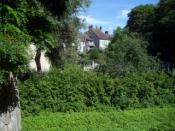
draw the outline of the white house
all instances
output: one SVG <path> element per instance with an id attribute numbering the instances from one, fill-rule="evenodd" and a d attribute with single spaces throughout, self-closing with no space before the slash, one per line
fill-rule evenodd
<path id="1" fill-rule="evenodd" d="M 79 41 L 80 41 L 78 46 L 78 50 L 81 54 L 82 53 L 86 52 L 95 47 L 95 45 L 93 41 L 87 34 L 87 33 L 82 34 L 84 33 L 80 33 L 79 36 Z"/>
<path id="2" fill-rule="evenodd" d="M 88 30 L 87 34 L 94 42 L 96 47 L 102 50 L 106 49 L 107 48 L 109 44 L 111 39 L 111 35 L 109 35 L 108 31 L 103 32 L 102 29 L 102 27 L 98 28 L 93 28 L 93 26 L 89 26 L 89 30 Z"/>
<path id="3" fill-rule="evenodd" d="M 102 50 L 105 50 L 108 46 L 111 40 L 111 35 L 109 35 L 108 31 L 103 32 L 101 26 L 98 30 L 98 28 L 93 28 L 93 26 L 89 26 L 89 30 L 88 31 L 84 33 L 80 33 L 79 38 L 80 40 L 78 48 L 78 51 L 81 53 L 88 51 L 93 48 L 96 47 L 94 48 L 98 48 Z"/>

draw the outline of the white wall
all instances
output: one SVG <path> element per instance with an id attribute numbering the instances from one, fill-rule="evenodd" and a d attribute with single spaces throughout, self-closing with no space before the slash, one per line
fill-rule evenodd
<path id="1" fill-rule="evenodd" d="M 78 50 L 80 53 L 84 53 L 85 51 L 85 45 L 86 47 L 85 42 L 79 42 L 78 49 Z"/>
<path id="2" fill-rule="evenodd" d="M 45 51 L 42 51 L 41 54 L 40 62 L 41 64 L 41 68 L 42 72 L 46 72 L 49 71 L 50 67 L 51 67 L 51 63 L 48 57 L 45 56 Z M 36 71 L 37 71 L 37 69 L 35 61 L 36 50 L 36 46 L 33 44 L 32 43 L 29 47 L 29 54 L 30 54 L 32 58 L 29 63 L 30 68 Z"/>
<path id="3" fill-rule="evenodd" d="M 93 48 L 89 46 L 95 46 L 93 41 L 91 42 L 92 41 L 88 41 L 86 45 L 86 50 L 89 51 L 91 49 Z"/>
<path id="4" fill-rule="evenodd" d="M 99 43 L 99 48 L 103 50 L 107 48 L 110 42 L 109 40 L 100 40 Z"/>

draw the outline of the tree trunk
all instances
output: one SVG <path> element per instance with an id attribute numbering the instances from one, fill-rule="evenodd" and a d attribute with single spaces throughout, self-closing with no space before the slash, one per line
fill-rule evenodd
<path id="1" fill-rule="evenodd" d="M 1 90 L 3 94 L 0 95 L 4 95 L 0 97 L 5 98 L 0 103 L 3 108 L 1 109 L 0 116 L 0 131 L 20 131 L 21 129 L 21 114 L 20 110 L 19 93 L 17 87 L 17 79 L 11 71 L 9 74 L 7 87 L 5 87 Z"/>
<path id="2" fill-rule="evenodd" d="M 37 72 L 41 72 L 41 65 L 40 61 L 41 55 L 41 49 L 37 49 L 35 59 L 37 70 Z"/>

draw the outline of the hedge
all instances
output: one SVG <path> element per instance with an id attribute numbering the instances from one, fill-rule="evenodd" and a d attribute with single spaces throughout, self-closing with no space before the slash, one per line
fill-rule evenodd
<path id="1" fill-rule="evenodd" d="M 143 107 L 166 104 L 171 103 L 175 103 L 175 79 L 162 72 L 150 72 L 139 74 L 133 74 L 129 76 L 117 78 L 110 78 L 109 76 L 101 75 L 97 75 L 96 73 L 84 71 L 78 67 L 74 66 L 68 66 L 64 70 L 54 69 L 48 73 L 43 75 L 33 75 L 30 79 L 20 83 L 20 90 L 21 106 L 22 110 L 26 113 L 35 113 L 39 112 L 43 110 L 47 110 L 55 112 L 78 111 L 85 111 L 91 109 L 102 110 L 109 107 L 120 109 L 136 108 Z"/>

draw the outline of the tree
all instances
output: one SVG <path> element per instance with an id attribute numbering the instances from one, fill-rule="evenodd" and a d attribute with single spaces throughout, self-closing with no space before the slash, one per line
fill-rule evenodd
<path id="1" fill-rule="evenodd" d="M 95 61 L 99 59 L 100 57 L 100 50 L 97 48 L 93 48 L 95 49 L 91 49 L 88 53 L 89 53 L 89 56 L 90 60 L 95 60 Z"/>
<path id="2" fill-rule="evenodd" d="M 5 26 L 5 32 L 1 32 L 0 35 L 0 82 L 0 113 L 4 113 L 12 110 L 18 106 L 19 98 L 19 96 L 17 86 L 17 76 L 22 73 L 25 73 L 28 69 L 28 61 L 30 57 L 29 56 L 27 52 L 27 46 L 29 39 L 29 37 L 24 34 L 16 27 L 12 25 L 8 25 L 8 27 Z"/>
<path id="3" fill-rule="evenodd" d="M 83 9 L 89 5 L 89 0 L 51 0 L 53 1 L 47 0 L 25 0 L 23 1 L 19 0 L 11 1 L 13 0 L 9 0 L 4 2 L 9 8 L 14 10 L 12 14 L 13 15 L 18 18 L 17 20 L 20 26 L 22 24 L 18 19 L 25 18 L 27 19 L 23 25 L 27 27 L 27 31 L 32 37 L 32 42 L 35 43 L 37 49 L 35 59 L 37 67 L 37 71 L 41 73 L 41 67 L 40 60 L 41 52 L 42 50 L 46 50 L 47 52 L 51 52 L 53 53 L 54 48 L 58 48 L 60 52 L 68 53 L 69 52 L 64 52 L 63 47 L 65 43 L 67 50 L 71 50 L 68 48 L 70 48 L 72 43 L 76 43 L 76 34 L 78 34 L 78 31 L 80 23 L 79 19 L 76 17 L 76 13 L 81 9 Z M 19 16 L 23 15 L 21 18 L 17 16 L 15 11 L 17 11 L 18 13 L 22 12 Z M 53 55 L 53 56 L 57 56 L 57 60 L 59 57 L 58 55 L 62 54 L 63 53 L 57 53 L 59 54 L 57 55 Z M 11 23 L 15 23 L 16 22 L 12 21 Z M 5 16 L 9 16 L 11 15 L 7 15 Z"/>
<path id="4" fill-rule="evenodd" d="M 17 76 L 24 73 L 29 70 L 28 69 L 28 61 L 30 57 L 29 56 L 27 50 L 28 44 L 30 40 L 30 36 L 26 34 L 24 27 L 25 24 L 27 20 L 25 14 L 21 9 L 21 6 L 24 1 L 15 1 L 7 0 L 9 1 L 4 1 L 0 2 L 0 12 L 1 16 L 0 27 L 1 25 L 0 32 L 0 84 L 0 114 L 3 113 L 10 112 L 16 108 L 19 104 L 19 95 L 17 87 Z"/>
<path id="5" fill-rule="evenodd" d="M 57 37 L 53 30 L 54 26 L 54 24 L 50 21 L 48 17 L 47 18 L 44 14 L 38 15 L 30 16 L 28 20 L 27 27 L 29 33 L 32 37 L 34 39 L 32 39 L 35 44 L 37 49 L 36 52 L 35 60 L 38 72 L 41 72 L 41 65 L 40 61 L 41 53 L 42 50 L 50 51 L 53 47 L 54 48 L 58 43 L 56 36 Z M 56 24 L 55 26 L 57 26 Z"/>
<path id="6" fill-rule="evenodd" d="M 59 46 L 57 42 L 58 38 L 58 31 L 59 33 L 58 27 L 60 18 L 65 18 L 73 16 L 79 8 L 84 6 L 84 1 L 87 0 L 82 1 L 78 0 L 74 1 L 67 0 L 57 1 L 51 0 L 53 1 L 29 0 L 6 0 L 0 2 L 0 14 L 2 14 L 0 24 L 3 25 L 0 29 L 0 47 L 1 45 L 0 52 L 0 88 L 10 92 L 15 91 L 17 85 L 16 76 L 21 73 L 25 72 L 28 68 L 28 58 L 30 58 L 27 52 L 27 48 L 29 43 L 34 42 L 36 43 L 37 51 L 36 60 L 38 71 L 42 70 L 39 62 L 40 58 L 40 53 L 42 49 L 49 51 L 55 47 L 55 46 Z M 8 93 L 1 90 L 0 95 L 1 98 L 8 98 L 8 97 Z M 52 8 L 57 6 L 57 2 L 61 8 Z M 1 107 L 0 109 L 4 109 L 3 104 Z M 12 103 L 13 107 L 16 103 Z M 14 101 L 18 103 L 18 100 Z M 1 100 L 0 103 L 4 103 Z M 9 106 L 6 107 L 9 109 Z M 0 99 L 3 100 L 5 99 Z"/>
<path id="7" fill-rule="evenodd" d="M 145 38 L 147 39 L 145 40 L 149 40 L 152 33 L 152 30 L 154 26 L 155 16 L 154 12 L 155 8 L 155 6 L 154 5 L 150 5 L 146 4 L 148 5 L 141 5 L 136 7 L 132 9 L 130 13 L 128 14 L 129 20 L 127 22 L 127 26 L 125 27 L 128 27 L 130 32 L 136 32 L 140 34 Z"/>
<path id="8" fill-rule="evenodd" d="M 106 54 L 106 62 L 107 64 L 105 65 L 106 69 L 106 72 L 109 73 L 114 76 L 126 75 L 130 73 L 137 72 L 141 72 L 149 70 L 151 70 L 157 67 L 157 63 L 154 58 L 148 55 L 146 49 L 147 42 L 141 39 L 137 33 L 131 33 L 126 29 L 123 30 L 123 29 L 118 28 L 116 31 L 114 38 L 114 39 L 107 49 Z"/>
<path id="9" fill-rule="evenodd" d="M 33 17 L 31 14 L 27 25 L 28 27 L 29 33 L 33 36 L 37 49 L 37 53 L 35 58 L 38 72 L 42 71 L 41 70 L 40 58 L 41 54 L 41 50 L 46 49 L 47 49 L 49 55 L 53 64 L 61 63 L 57 60 L 58 58 L 61 62 L 63 58 L 64 59 L 65 55 L 68 56 L 68 50 L 71 50 L 73 42 L 75 45 L 77 42 L 76 40 L 80 24 L 79 20 L 76 16 L 77 11 L 81 8 L 88 6 L 89 0 L 82 0 L 84 1 L 76 0 L 62 0 L 58 1 L 54 0 L 50 1 L 46 0 L 39 0 L 33 4 L 35 4 L 34 8 L 35 7 L 39 7 L 33 12 Z M 48 19 L 48 16 L 50 16 L 50 19 Z M 45 8 L 42 7 L 44 6 Z"/>
<path id="10" fill-rule="evenodd" d="M 166 62 L 175 63 L 175 45 L 174 40 L 175 42 L 175 0 L 161 0 L 158 5 L 158 6 L 155 11 L 156 19 L 156 21 L 153 32 L 152 49 L 152 53 L 155 55 L 159 55 L 160 59 Z"/>
<path id="11" fill-rule="evenodd" d="M 52 64 L 55 66 L 62 67 L 67 60 L 65 59 L 70 59 L 67 61 L 74 61 L 73 64 L 76 60 L 77 62 L 77 56 L 78 54 L 76 53 L 74 48 L 76 48 L 77 47 L 79 30 L 81 26 L 82 25 L 80 20 L 77 16 L 77 12 L 81 10 L 82 9 L 84 9 L 89 6 L 90 2 L 90 0 L 72 0 L 68 1 L 64 1 L 66 6 L 66 11 L 60 16 L 57 15 L 61 13 L 58 13 L 58 8 L 54 8 L 50 11 L 54 13 L 54 15 L 58 16 L 59 23 L 59 31 L 58 35 L 59 39 L 59 46 L 56 47 L 52 49 L 50 53 L 48 53 L 48 54 L 51 59 Z M 53 4 L 49 4 L 50 8 L 55 6 L 57 4 L 51 5 Z M 43 2 L 46 4 L 47 2 L 48 1 Z M 58 4 L 60 3 L 57 0 Z"/>
<path id="12" fill-rule="evenodd" d="M 73 13 L 77 13 L 78 12 L 80 8 L 85 8 L 89 6 L 90 2 L 90 0 L 51 0 L 53 1 L 47 0 L 37 0 L 42 3 L 46 9 L 50 11 L 53 15 L 58 16 L 59 19 L 66 17 L 64 16 L 69 16 L 73 14 Z"/>
<path id="13" fill-rule="evenodd" d="M 161 60 L 167 63 L 175 63 L 175 51 L 174 53 L 175 47 L 174 43 L 175 39 L 175 9 L 174 11 L 175 5 L 175 0 L 160 0 L 160 1 L 157 6 L 149 5 L 143 5 L 136 7 L 131 11 L 129 15 L 129 19 L 127 23 L 127 27 L 128 27 L 130 32 L 137 32 L 150 43 L 150 46 L 148 47 L 149 51 L 152 55 L 158 56 Z"/>

